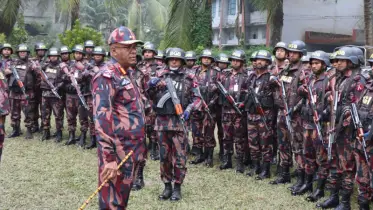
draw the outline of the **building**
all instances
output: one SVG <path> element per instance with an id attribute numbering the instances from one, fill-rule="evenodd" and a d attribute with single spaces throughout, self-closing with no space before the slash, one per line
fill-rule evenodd
<path id="1" fill-rule="evenodd" d="M 320 49 L 328 50 L 342 44 L 351 44 L 360 45 L 364 44 L 363 0 L 301 0 L 284 0 L 283 10 L 284 12 L 284 24 L 282 32 L 282 37 L 283 41 L 287 42 L 298 39 L 303 40 L 307 45 L 309 51 Z M 222 23 L 221 44 L 224 46 L 231 46 L 238 45 L 238 40 L 235 34 L 236 20 L 239 20 L 240 27 L 242 17 L 238 10 L 239 10 L 238 0 L 213 0 L 212 5 L 212 9 L 213 45 L 219 45 L 220 20 Z M 258 11 L 251 5 L 250 1 L 246 1 L 245 10 L 245 40 L 248 45 L 261 45 L 268 44 L 269 36 L 267 32 L 266 20 L 267 13 Z"/>

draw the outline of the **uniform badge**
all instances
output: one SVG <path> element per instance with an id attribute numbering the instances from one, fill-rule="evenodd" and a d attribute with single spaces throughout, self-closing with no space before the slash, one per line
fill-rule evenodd
<path id="1" fill-rule="evenodd" d="M 362 100 L 362 103 L 366 105 L 369 105 L 372 98 L 373 97 L 368 96 L 364 96 Z"/>
<path id="2" fill-rule="evenodd" d="M 356 87 L 356 90 L 360 92 L 364 89 L 364 86 L 363 85 L 359 83 Z"/>

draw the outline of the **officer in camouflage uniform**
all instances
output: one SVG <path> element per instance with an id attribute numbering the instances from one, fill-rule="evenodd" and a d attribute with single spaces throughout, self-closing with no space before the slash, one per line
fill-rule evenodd
<path id="1" fill-rule="evenodd" d="M 213 152 L 216 145 L 216 141 L 214 135 L 215 126 L 217 114 L 219 114 L 219 105 L 214 102 L 218 97 L 216 82 L 220 74 L 220 70 L 216 67 L 212 66 L 215 59 L 212 54 L 212 51 L 208 49 L 204 49 L 199 57 L 201 65 L 196 68 L 196 77 L 200 91 L 202 97 L 207 106 L 202 108 L 203 111 L 196 111 L 192 113 L 192 117 L 191 121 L 192 127 L 193 147 L 195 148 L 196 154 L 196 158 L 189 163 L 194 164 L 198 164 L 203 162 L 206 160 L 205 164 L 209 167 L 213 167 Z M 213 119 L 212 120 L 204 110 L 206 108 L 210 110 Z"/>
<path id="2" fill-rule="evenodd" d="M 188 73 L 195 74 L 196 72 L 197 65 L 196 67 L 197 56 L 195 52 L 193 51 L 187 51 L 185 54 L 185 58 L 186 62 L 185 66 L 188 72 Z"/>
<path id="3" fill-rule="evenodd" d="M 304 184 L 297 190 L 292 192 L 293 195 L 302 195 L 313 190 L 313 178 L 315 173 L 317 172 L 317 188 L 312 195 L 308 196 L 307 199 L 314 202 L 324 196 L 324 189 L 329 169 L 329 165 L 327 159 L 327 132 L 325 132 L 327 129 L 326 124 L 329 120 L 328 114 L 323 110 L 327 110 L 330 104 L 327 98 L 331 96 L 332 87 L 330 85 L 328 76 L 326 72 L 327 67 L 330 65 L 329 56 L 323 51 L 315 51 L 310 57 L 310 61 L 312 68 L 312 73 L 309 77 L 304 79 L 303 85 L 298 88 L 298 93 L 306 100 L 306 104 L 302 107 L 301 112 L 304 130 L 304 148 L 305 172 L 306 176 Z M 320 130 L 322 137 L 318 136 L 315 121 L 320 123 Z M 315 109 L 314 111 L 311 105 L 311 96 L 315 102 Z M 318 119 L 314 115 L 315 110 L 317 113 Z M 308 90 L 311 89 L 311 94 Z"/>
<path id="4" fill-rule="evenodd" d="M 8 81 L 8 85 L 10 90 L 11 112 L 11 126 L 13 127 L 13 131 L 8 138 L 11 138 L 19 135 L 20 131 L 21 108 L 23 108 L 25 118 L 24 122 L 27 129 L 25 139 L 33 139 L 32 131 L 32 127 L 34 124 L 36 107 L 36 98 L 34 88 L 37 82 L 37 75 L 32 67 L 32 63 L 28 58 L 30 51 L 26 44 L 20 44 L 17 48 L 16 52 L 19 59 L 12 63 L 12 67 L 14 66 L 25 89 L 25 94 L 24 94 L 15 77 L 15 75 L 11 75 Z"/>
<path id="5" fill-rule="evenodd" d="M 88 63 L 93 64 L 94 62 L 92 57 L 92 53 L 95 47 L 95 45 L 93 41 L 92 40 L 88 40 L 84 42 L 84 48 L 85 56 L 84 58 Z"/>
<path id="6" fill-rule="evenodd" d="M 245 110 L 247 113 L 247 121 L 248 143 L 250 151 L 253 168 L 246 174 L 249 176 L 259 175 L 256 178 L 258 181 L 270 177 L 270 163 L 272 160 L 272 150 L 273 132 L 272 123 L 274 111 L 273 107 L 274 105 L 274 100 L 273 96 L 275 91 L 270 82 L 270 75 L 268 68 L 272 61 L 270 52 L 263 50 L 258 50 L 253 60 L 256 64 L 253 72 L 250 78 L 251 82 L 249 91 L 251 92 L 246 97 Z M 255 95 L 259 103 L 260 104 L 255 104 L 254 97 Z M 259 112 L 259 105 L 263 111 L 263 116 Z M 261 160 L 263 157 L 262 166 L 260 166 Z"/>
<path id="7" fill-rule="evenodd" d="M 240 173 L 244 173 L 244 155 L 247 142 L 246 133 L 246 114 L 241 115 L 234 109 L 232 104 L 225 98 L 221 95 L 222 103 L 222 121 L 224 132 L 223 142 L 224 152 L 224 159 L 220 167 L 221 170 L 232 168 L 233 143 L 235 145 L 237 160 L 236 172 Z M 226 74 L 221 75 L 220 81 L 227 91 L 234 99 L 239 109 L 244 108 L 244 100 L 247 93 L 248 83 L 248 76 L 243 67 L 246 60 L 245 52 L 242 50 L 234 50 L 230 58 L 232 69 Z"/>
<path id="8" fill-rule="evenodd" d="M 10 44 L 6 43 L 4 43 L 0 48 L 0 53 L 2 58 L 1 60 L 0 81 L 0 163 L 3 149 L 3 145 L 5 137 L 5 125 L 6 115 L 8 115 L 10 111 L 9 95 L 8 94 L 9 88 L 8 90 L 7 75 L 11 75 L 11 71 L 9 68 L 11 64 L 11 61 L 10 56 L 13 52 L 13 50 Z"/>
<path id="9" fill-rule="evenodd" d="M 92 79 L 92 86 L 95 126 L 97 130 L 98 153 L 99 167 L 99 186 L 106 178 L 110 179 L 109 184 L 104 186 L 99 193 L 99 209 L 126 209 L 130 193 L 132 182 L 136 174 L 138 163 L 144 159 L 145 141 L 145 113 L 139 89 L 131 75 L 131 66 L 136 66 L 136 46 L 142 41 L 136 40 L 135 36 L 131 30 L 126 27 L 122 26 L 113 31 L 110 36 L 108 42 L 110 46 L 110 53 L 112 57 L 98 74 Z M 131 150 L 133 154 L 117 172 L 118 165 Z"/>
<path id="10" fill-rule="evenodd" d="M 66 46 L 61 46 L 60 51 L 61 58 L 61 62 L 65 63 L 66 65 L 70 65 L 71 60 L 70 59 L 71 52 L 69 48 Z"/>
<path id="11" fill-rule="evenodd" d="M 309 62 L 310 57 L 306 55 L 304 55 L 304 57 L 303 55 L 301 59 L 303 66 L 305 66 L 306 69 L 311 69 L 310 62 L 310 60 Z"/>
<path id="12" fill-rule="evenodd" d="M 157 50 L 157 54 L 154 56 L 155 64 L 156 62 L 158 66 L 163 66 L 164 64 L 164 52 L 161 50 Z"/>
<path id="13" fill-rule="evenodd" d="M 52 91 L 53 87 L 60 96 L 62 91 L 64 82 L 62 78 L 64 73 L 63 72 L 59 65 L 61 60 L 59 60 L 60 54 L 58 49 L 53 47 L 49 49 L 48 55 L 49 63 L 41 67 L 47 76 L 48 80 L 53 86 L 52 88 L 47 82 L 43 79 L 41 83 L 42 97 L 42 117 L 43 133 L 42 140 L 50 140 L 50 118 L 52 111 L 55 117 L 56 133 L 56 142 L 62 142 L 63 117 L 64 107 L 64 102 L 62 98 L 58 98 Z M 40 68 L 36 71 L 41 75 Z"/>
<path id="14" fill-rule="evenodd" d="M 166 59 L 167 67 L 160 71 L 158 75 L 150 80 L 148 84 L 149 86 L 148 92 L 153 101 L 156 114 L 156 120 L 155 129 L 157 132 L 160 148 L 160 160 L 161 178 L 165 185 L 165 189 L 158 199 L 165 200 L 170 198 L 173 202 L 181 199 L 181 186 L 184 180 L 187 171 L 186 164 L 187 158 L 186 151 L 188 142 L 187 133 L 183 132 L 183 125 L 180 120 L 188 120 L 191 112 L 200 109 L 201 103 L 198 93 L 196 79 L 193 74 L 188 74 L 183 66 L 185 57 L 185 52 L 179 48 L 170 48 L 166 55 Z M 176 110 L 172 100 L 165 81 L 166 77 L 172 79 L 179 99 L 183 110 Z M 186 110 L 178 116 L 175 111 Z M 172 181 L 175 180 L 174 189 L 172 189 Z"/>
<path id="15" fill-rule="evenodd" d="M 302 100 L 297 93 L 297 90 L 301 83 L 302 79 L 306 77 L 306 73 L 308 70 L 303 67 L 301 62 L 301 58 L 306 52 L 306 47 L 304 41 L 296 40 L 288 44 L 287 49 L 289 53 L 289 60 L 291 64 L 278 73 L 278 79 L 282 80 L 285 87 L 286 95 L 286 101 L 290 110 L 285 110 L 285 105 L 284 105 L 281 93 L 282 89 L 279 81 L 273 83 L 278 85 L 275 97 L 275 104 L 278 108 L 277 123 L 277 134 L 280 157 L 281 174 L 277 178 L 269 183 L 275 185 L 277 184 L 290 183 L 290 173 L 289 173 L 292 157 L 292 151 L 295 156 L 295 160 L 297 163 L 297 181 L 294 185 L 290 187 L 290 190 L 294 190 L 301 187 L 303 184 L 305 175 L 303 157 L 302 153 L 303 149 L 303 128 L 300 113 L 300 108 L 302 105 Z M 291 118 L 291 125 L 294 130 L 293 134 L 289 132 L 289 128 L 287 127 L 285 117 L 288 114 Z"/>

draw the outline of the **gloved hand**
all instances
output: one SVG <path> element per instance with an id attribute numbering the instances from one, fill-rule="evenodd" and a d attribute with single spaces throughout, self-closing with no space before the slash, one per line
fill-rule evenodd
<path id="1" fill-rule="evenodd" d="M 364 139 L 368 140 L 367 137 L 368 139 L 369 133 L 370 132 L 367 132 L 363 134 Z"/>
<path id="2" fill-rule="evenodd" d="M 160 83 L 161 79 L 156 77 L 154 77 L 150 79 L 149 83 L 149 87 L 155 87 L 158 83 L 159 81 Z"/>
<path id="3" fill-rule="evenodd" d="M 183 119 L 186 120 L 188 120 L 190 116 L 190 112 L 188 111 L 184 111 L 183 115 Z"/>

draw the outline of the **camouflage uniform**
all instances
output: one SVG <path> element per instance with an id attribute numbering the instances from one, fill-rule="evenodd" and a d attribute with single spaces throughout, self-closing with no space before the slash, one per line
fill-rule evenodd
<path id="1" fill-rule="evenodd" d="M 0 118 L 2 119 L 2 123 L 0 125 L 0 163 L 3 149 L 3 145 L 5 136 L 5 119 L 6 115 L 8 115 L 10 111 L 10 107 L 8 91 L 9 91 L 7 81 L 6 74 L 4 70 L 9 67 L 11 63 L 11 59 L 7 59 L 2 59 L 1 61 L 0 82 Z M 0 54 L 1 52 L 3 50 L 0 50 Z"/>

